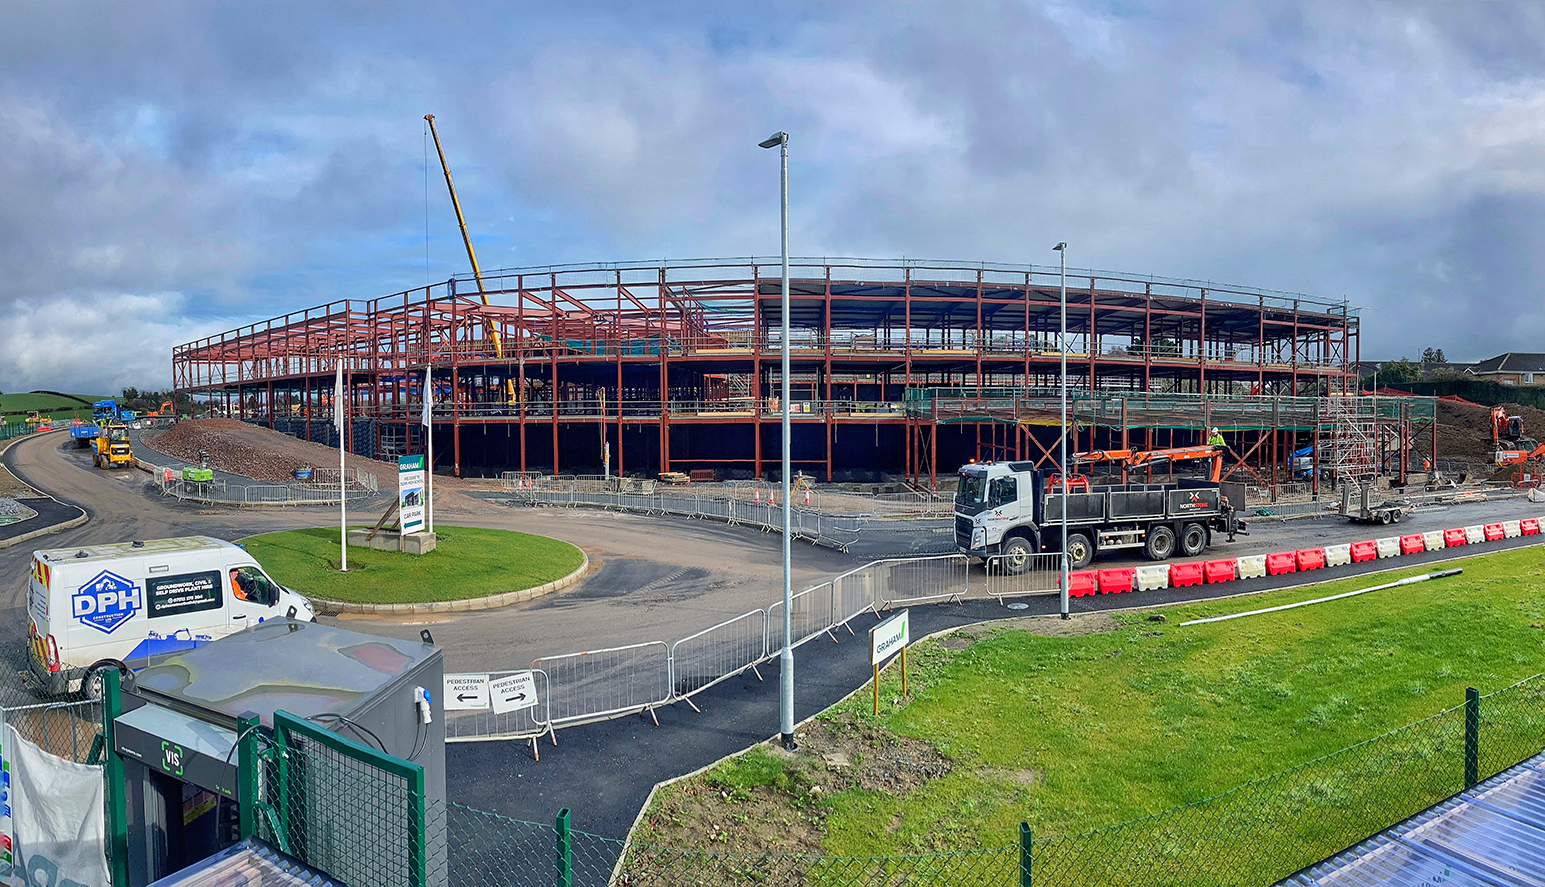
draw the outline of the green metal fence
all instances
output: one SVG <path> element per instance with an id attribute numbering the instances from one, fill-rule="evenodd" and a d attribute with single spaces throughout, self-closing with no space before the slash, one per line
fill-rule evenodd
<path id="1" fill-rule="evenodd" d="M 12 438 L 24 436 L 31 433 L 33 427 L 25 423 L 14 423 L 8 423 L 0 424 L 0 441 L 7 440 Z"/>
<path id="2" fill-rule="evenodd" d="M 418 887 L 445 883 L 443 850 L 434 861 L 426 850 L 426 833 L 431 823 L 443 837 L 444 824 L 427 815 L 423 767 L 394 757 L 281 711 L 274 714 L 272 733 L 262 733 L 253 719 L 240 722 L 238 756 L 242 835 L 257 835 L 282 851 L 346 883 L 387 887 Z"/>
<path id="3" fill-rule="evenodd" d="M 247 720 L 239 726 L 241 828 L 346 883 L 411 887 L 593 887 L 661 885 L 981 885 L 1268 885 L 1545 750 L 1545 676 L 1537 676 L 1485 696 L 1470 692 L 1464 702 L 1409 725 L 1200 801 L 1109 827 L 1066 836 L 1034 836 L 1026 824 L 997 847 L 905 856 L 752 855 L 670 848 L 598 836 L 573 827 L 566 808 L 550 823 L 527 822 L 425 797 L 423 769 L 281 712 L 270 732 Z M 117 683 L 109 681 L 106 738 L 111 741 L 111 713 L 117 710 Z M 115 793 L 109 790 L 109 835 L 122 835 L 122 822 L 114 820 Z M 116 778 L 110 755 L 107 778 Z M 121 853 L 120 837 L 109 848 Z"/>

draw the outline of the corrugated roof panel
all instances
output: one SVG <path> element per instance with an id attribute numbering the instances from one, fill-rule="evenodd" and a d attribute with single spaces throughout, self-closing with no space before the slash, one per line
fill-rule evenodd
<path id="1" fill-rule="evenodd" d="M 1439 804 L 1339 854 L 1278 883 L 1292 887 L 1396 887 L 1437 884 L 1482 887 L 1545 887 L 1545 753 Z"/>

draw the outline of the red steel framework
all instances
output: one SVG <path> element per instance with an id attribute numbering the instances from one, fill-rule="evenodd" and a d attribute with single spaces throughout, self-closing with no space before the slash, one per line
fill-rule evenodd
<path id="1" fill-rule="evenodd" d="M 779 260 L 751 258 L 556 266 L 485 273 L 486 307 L 467 276 L 374 299 L 333 301 L 175 347 L 174 386 L 229 414 L 313 438 L 312 417 L 322 422 L 339 358 L 346 362 L 349 416 L 372 424 L 372 434 L 350 436 L 355 448 L 377 457 L 415 450 L 424 368 L 434 367 L 435 433 L 447 437 L 452 471 L 463 474 L 465 454 L 477 469 L 600 470 L 602 440 L 610 441 L 614 473 L 716 468 L 721 476 L 760 476 L 777 465 Z M 1048 450 L 1031 421 L 1003 431 L 1001 417 L 965 413 L 940 418 L 925 389 L 1048 393 L 1057 388 L 1058 271 L 1057 267 L 911 260 L 794 259 L 789 270 L 795 467 L 827 479 L 866 471 L 922 477 L 970 457 L 1043 457 Z M 1359 353 L 1358 317 L 1345 303 L 1253 288 L 1070 268 L 1068 275 L 1069 386 L 1085 395 L 1195 395 L 1198 409 L 1184 422 L 1124 416 L 1120 440 L 1139 427 L 1159 446 L 1205 423 L 1211 403 L 1239 398 L 1324 397 L 1352 392 Z M 1259 466 L 1293 450 L 1303 429 L 1264 417 L 1232 426 Z M 1102 426 L 1092 423 L 1088 443 L 1095 445 Z"/>

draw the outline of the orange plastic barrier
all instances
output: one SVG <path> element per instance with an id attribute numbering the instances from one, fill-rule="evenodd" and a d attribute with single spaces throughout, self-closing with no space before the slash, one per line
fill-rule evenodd
<path id="1" fill-rule="evenodd" d="M 1266 555 L 1268 575 L 1277 575 L 1296 572 L 1296 555 L 1293 551 Z"/>
<path id="2" fill-rule="evenodd" d="M 1521 535 L 1536 535 L 1540 533 L 1539 519 L 1524 519 L 1520 520 Z"/>
<path id="3" fill-rule="evenodd" d="M 1076 597 L 1087 596 L 1095 594 L 1097 589 L 1097 571 L 1089 570 L 1069 573 L 1069 597 Z"/>
<path id="4" fill-rule="evenodd" d="M 1233 559 L 1206 560 L 1203 564 L 1204 580 L 1209 584 L 1235 580 L 1237 572 L 1237 561 Z"/>
<path id="5" fill-rule="evenodd" d="M 1465 545 L 1467 542 L 1466 534 L 1463 528 L 1455 528 L 1442 531 L 1446 548 Z"/>
<path id="6" fill-rule="evenodd" d="M 1425 550 L 1425 542 L 1422 534 L 1416 533 L 1417 534 L 1402 535 L 1399 539 L 1401 555 L 1421 553 Z"/>
<path id="7" fill-rule="evenodd" d="M 1189 562 L 1187 563 L 1175 563 L 1170 565 L 1170 581 L 1171 587 L 1179 587 L 1202 584 L 1203 580 L 1203 562 Z"/>
<path id="8" fill-rule="evenodd" d="M 1135 568 L 1112 568 L 1097 570 L 1097 585 L 1099 593 L 1105 594 L 1132 592 Z"/>
<path id="9" fill-rule="evenodd" d="M 1353 562 L 1364 562 L 1376 559 L 1377 555 L 1377 545 L 1375 541 L 1371 540 L 1351 543 L 1351 558 Z"/>
<path id="10" fill-rule="evenodd" d="M 1296 564 L 1299 571 L 1315 570 L 1324 567 L 1324 548 L 1315 548 L 1296 551 Z"/>
<path id="11" fill-rule="evenodd" d="M 1495 541 L 1503 539 L 1505 535 L 1504 526 L 1500 523 L 1493 523 L 1485 524 L 1483 528 L 1486 541 Z"/>

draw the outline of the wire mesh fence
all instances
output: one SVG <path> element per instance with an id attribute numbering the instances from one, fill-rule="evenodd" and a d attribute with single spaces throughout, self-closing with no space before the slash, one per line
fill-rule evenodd
<path id="1" fill-rule="evenodd" d="M 254 730 L 258 746 L 257 789 L 249 816 L 255 821 L 257 835 L 292 856 L 345 882 L 390 887 L 420 887 L 446 884 L 445 806 L 425 804 L 423 768 L 355 744 L 296 718 L 278 712 L 272 736 L 265 740 Z"/>
<path id="2" fill-rule="evenodd" d="M 104 754 L 102 734 L 103 706 L 97 699 L 9 705 L 3 709 L 5 723 L 16 729 L 19 735 L 51 754 L 78 763 L 101 764 Z"/>

